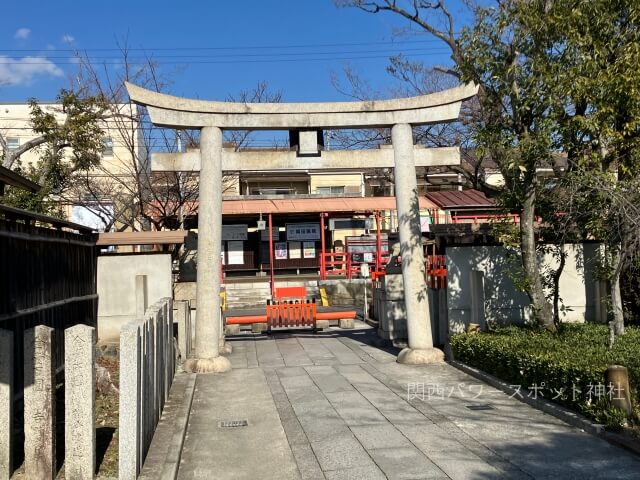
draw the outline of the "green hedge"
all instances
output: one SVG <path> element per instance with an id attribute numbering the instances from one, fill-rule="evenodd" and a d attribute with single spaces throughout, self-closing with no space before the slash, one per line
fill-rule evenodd
<path id="1" fill-rule="evenodd" d="M 627 333 L 617 339 L 612 349 L 607 348 L 608 328 L 604 325 L 563 325 L 557 334 L 517 327 L 510 327 L 487 333 L 465 333 L 454 335 L 450 342 L 455 359 L 496 376 L 514 385 L 529 389 L 533 386 L 544 387 L 538 390 L 545 398 L 567 406 L 599 422 L 612 423 L 611 418 L 617 414 L 611 410 L 605 382 L 605 370 L 611 364 L 625 365 L 629 371 L 632 398 L 637 412 L 640 395 L 640 328 L 627 328 Z"/>

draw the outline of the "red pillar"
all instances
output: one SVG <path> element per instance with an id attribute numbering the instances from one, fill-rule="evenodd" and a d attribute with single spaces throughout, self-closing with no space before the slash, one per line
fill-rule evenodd
<path id="1" fill-rule="evenodd" d="M 275 291 L 274 278 L 274 257 L 273 242 L 272 231 L 273 233 L 272 215 L 273 214 L 269 213 L 269 245 L 270 267 L 270 279 L 271 295 L 273 299 Z"/>
<path id="2" fill-rule="evenodd" d="M 324 229 L 325 225 L 324 220 L 324 213 L 320 213 L 321 240 L 321 248 L 320 271 L 320 276 L 321 280 L 326 280 L 326 274 L 325 251 L 325 233 Z"/>
<path id="3" fill-rule="evenodd" d="M 376 210 L 375 214 L 377 234 L 376 239 L 376 257 L 375 270 L 377 274 L 381 269 L 381 227 L 380 223 L 381 221 L 380 216 L 380 212 Z"/>

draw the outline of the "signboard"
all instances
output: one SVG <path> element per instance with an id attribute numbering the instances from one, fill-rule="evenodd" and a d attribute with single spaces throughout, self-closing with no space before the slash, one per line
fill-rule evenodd
<path id="1" fill-rule="evenodd" d="M 247 231 L 248 225 L 244 224 L 240 225 L 222 225 L 222 241 L 242 241 L 247 240 L 248 236 Z"/>
<path id="2" fill-rule="evenodd" d="M 368 264 L 365 263 L 360 266 L 361 277 L 362 276 L 363 278 L 367 278 L 370 276 L 370 272 Z"/>
<path id="3" fill-rule="evenodd" d="M 243 251 L 243 241 L 228 241 L 227 245 L 228 247 L 228 260 L 227 265 L 240 265 L 244 264 Z"/>
<path id="4" fill-rule="evenodd" d="M 266 228 L 266 221 L 262 220 L 258 220 L 257 225 L 257 230 L 265 230 Z"/>
<path id="5" fill-rule="evenodd" d="M 295 224 L 286 224 L 287 240 L 320 240 L 320 223 L 297 223 Z"/>
<path id="6" fill-rule="evenodd" d="M 421 232 L 428 232 L 430 231 L 431 217 L 429 216 L 420 216 L 421 230 Z"/>
<path id="7" fill-rule="evenodd" d="M 315 248 L 315 242 L 304 242 L 303 245 L 303 254 L 304 258 L 314 258 L 316 257 Z"/>
<path id="8" fill-rule="evenodd" d="M 374 220 L 371 218 L 330 218 L 329 221 L 329 229 L 332 230 L 346 229 L 349 230 L 364 230 L 368 229 L 370 230 L 374 228 Z"/>
<path id="9" fill-rule="evenodd" d="M 265 230 L 261 230 L 261 240 L 264 241 L 269 241 L 269 231 L 270 230 L 266 229 Z M 272 239 L 276 241 L 279 240 L 279 228 L 277 227 L 273 227 L 272 232 Z"/>
<path id="10" fill-rule="evenodd" d="M 279 242 L 274 244 L 275 252 L 275 259 L 287 259 L 287 243 L 285 242 Z"/>
<path id="11" fill-rule="evenodd" d="M 301 242 L 297 241 L 292 241 L 294 242 L 289 242 L 289 258 L 292 259 L 300 259 L 302 255 L 301 248 Z"/>

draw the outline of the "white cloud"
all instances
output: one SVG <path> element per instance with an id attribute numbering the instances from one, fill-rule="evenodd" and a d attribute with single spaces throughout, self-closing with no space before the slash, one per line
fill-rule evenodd
<path id="1" fill-rule="evenodd" d="M 33 57 L 29 56 L 18 59 L 0 55 L 0 85 L 13 86 L 23 86 L 32 84 L 37 77 L 60 77 L 65 74 L 60 68 L 48 59 L 41 57 Z"/>
<path id="2" fill-rule="evenodd" d="M 68 34 L 66 34 L 62 36 L 61 41 L 62 43 L 70 45 L 70 44 L 74 43 L 75 39 L 74 37 Z"/>
<path id="3" fill-rule="evenodd" d="M 15 33 L 14 38 L 20 40 L 25 40 L 30 36 L 31 30 L 28 28 L 19 28 Z"/>

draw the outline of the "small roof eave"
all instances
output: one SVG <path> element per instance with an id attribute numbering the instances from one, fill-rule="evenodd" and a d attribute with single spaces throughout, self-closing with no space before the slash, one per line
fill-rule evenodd
<path id="1" fill-rule="evenodd" d="M 9 185 L 14 186 L 23 190 L 29 191 L 34 193 L 42 189 L 42 186 L 15 172 L 5 167 L 0 166 L 0 183 Z"/>
<path id="2" fill-rule="evenodd" d="M 98 237 L 97 246 L 111 246 L 134 245 L 182 244 L 183 244 L 188 232 L 184 230 L 178 231 L 153 231 L 131 232 L 108 232 L 100 233 Z"/>

